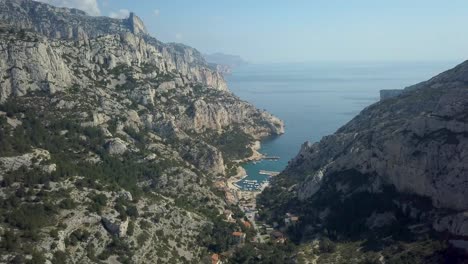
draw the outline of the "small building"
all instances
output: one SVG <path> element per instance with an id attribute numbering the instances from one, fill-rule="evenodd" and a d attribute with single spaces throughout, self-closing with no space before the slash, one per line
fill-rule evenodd
<path id="1" fill-rule="evenodd" d="M 284 222 L 286 226 L 296 225 L 299 220 L 299 217 L 294 215 L 290 213 L 286 213 L 286 217 L 284 218 Z"/>
<path id="2" fill-rule="evenodd" d="M 249 230 L 252 226 L 252 224 L 248 221 L 242 221 L 242 223 L 246 229 L 247 227 Z"/>
<path id="3" fill-rule="evenodd" d="M 236 232 L 238 231 L 234 232 L 233 231 L 232 235 L 234 238 L 236 243 L 239 244 L 243 244 L 245 242 L 246 234 L 242 232 Z"/>
<path id="4" fill-rule="evenodd" d="M 211 263 L 214 264 L 222 264 L 222 262 L 219 255 L 217 254 L 213 254 L 211 257 Z"/>

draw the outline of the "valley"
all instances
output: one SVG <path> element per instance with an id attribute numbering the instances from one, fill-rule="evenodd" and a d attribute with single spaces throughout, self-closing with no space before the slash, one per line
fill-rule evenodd
<path id="1" fill-rule="evenodd" d="M 350 264 L 466 263 L 468 253 L 468 62 L 429 61 L 433 54 L 418 62 L 366 60 L 386 43 L 365 48 L 347 41 L 373 28 L 367 23 L 352 35 L 353 22 L 346 26 L 339 18 L 328 24 L 350 27 L 346 34 L 331 34 L 321 26 L 315 28 L 289 24 L 303 8 L 281 9 L 279 4 L 247 6 L 243 19 L 231 15 L 241 3 L 192 3 L 180 6 L 167 2 L 133 4 L 138 13 L 127 9 L 113 10 L 124 3 L 117 0 L 110 5 L 107 1 L 0 0 L 0 263 L 40 264 L 89 263 L 127 264 L 133 263 L 290 264 Z M 267 23 L 269 13 L 263 11 L 260 22 L 256 6 L 274 13 L 283 9 L 290 19 L 279 27 L 249 35 L 250 29 Z M 289 58 L 288 63 L 248 63 L 239 56 L 212 50 L 228 51 L 227 46 L 268 62 L 267 53 L 277 58 Z M 420 41 L 416 36 L 388 47 L 384 55 L 400 53 L 400 44 Z M 255 51 L 250 49 L 268 35 L 275 39 Z M 310 42 L 287 39 L 298 32 Z M 227 30 L 222 24 L 235 18 L 237 25 Z M 370 34 L 375 43 L 388 36 L 379 29 L 378 38 Z M 181 42 L 200 45 L 204 53 Z M 325 12 L 313 18 L 319 20 L 332 14 Z M 317 56 L 310 62 L 302 61 L 310 54 Z M 326 63 L 316 60 L 328 55 Z M 430 27 L 440 34 L 440 27 Z M 337 62 L 330 59 L 341 54 Z M 86 8 L 90 14 L 76 8 Z"/>

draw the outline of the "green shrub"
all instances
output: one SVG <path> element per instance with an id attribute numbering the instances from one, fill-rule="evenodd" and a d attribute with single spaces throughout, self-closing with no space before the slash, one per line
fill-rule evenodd
<path id="1" fill-rule="evenodd" d="M 59 207 L 62 209 L 68 209 L 68 210 L 76 208 L 76 203 L 72 200 L 74 199 L 67 198 L 63 200 L 59 203 Z"/>
<path id="2" fill-rule="evenodd" d="M 91 202 L 88 208 L 89 208 L 89 210 L 100 214 L 102 207 L 106 206 L 108 201 L 107 197 L 103 194 L 95 194 L 90 197 L 91 201 Z"/>
<path id="3" fill-rule="evenodd" d="M 143 232 L 137 236 L 137 242 L 139 246 L 143 246 L 150 237 L 150 235 L 145 231 Z"/>
<path id="4" fill-rule="evenodd" d="M 27 261 L 26 263 L 31 264 L 44 264 L 46 261 L 46 259 L 43 253 L 35 250 L 32 253 L 32 259 Z"/>
<path id="5" fill-rule="evenodd" d="M 7 230 L 3 235 L 2 239 L 0 242 L 1 248 L 7 251 L 8 252 L 14 252 L 19 248 L 20 244 L 19 241 L 20 243 L 19 237 L 11 230 Z"/>
<path id="6" fill-rule="evenodd" d="M 319 243 L 319 249 L 321 253 L 334 253 L 336 250 L 336 244 L 328 238 L 323 238 Z"/>
<path id="7" fill-rule="evenodd" d="M 126 210 L 126 214 L 131 217 L 135 217 L 134 218 L 139 216 L 138 210 L 136 206 L 131 205 L 129 206 L 128 206 Z"/>
<path id="8" fill-rule="evenodd" d="M 10 213 L 7 217 L 7 222 L 14 226 L 19 228 L 25 230 L 33 231 L 45 226 L 50 225 L 54 223 L 54 218 L 55 212 L 52 211 L 47 207 L 41 204 L 23 204 L 18 208 Z"/>

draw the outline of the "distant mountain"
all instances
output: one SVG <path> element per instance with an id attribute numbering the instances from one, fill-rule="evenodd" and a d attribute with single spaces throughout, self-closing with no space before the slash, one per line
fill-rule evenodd
<path id="1" fill-rule="evenodd" d="M 249 63 L 246 61 L 241 57 L 237 55 L 232 55 L 220 53 L 214 53 L 212 54 L 204 54 L 205 60 L 217 70 L 218 72 L 226 74 L 230 74 L 233 68 L 238 67 L 242 65 Z"/>

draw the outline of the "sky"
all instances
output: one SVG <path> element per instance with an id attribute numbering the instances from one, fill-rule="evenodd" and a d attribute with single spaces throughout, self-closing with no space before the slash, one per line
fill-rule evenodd
<path id="1" fill-rule="evenodd" d="M 468 1 L 464 0 L 443 1 L 439 0 L 282 0 L 162 0 L 39 0 L 56 5 L 80 8 L 93 15 L 100 15 L 116 17 L 126 17 L 131 10 L 142 18 L 151 34 L 163 42 L 180 42 L 191 46 L 205 53 L 223 52 L 229 54 L 239 55 L 250 62 L 261 63 L 330 61 L 462 61 L 468 58 Z"/>

